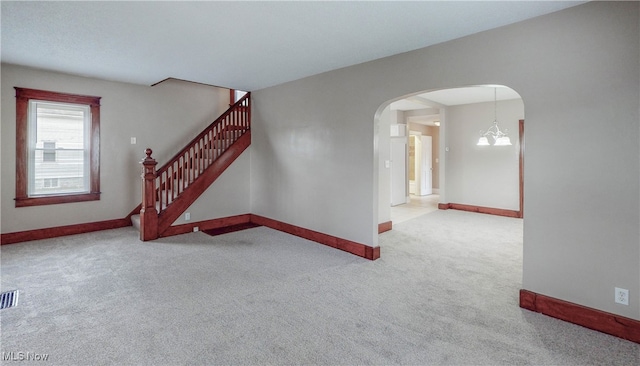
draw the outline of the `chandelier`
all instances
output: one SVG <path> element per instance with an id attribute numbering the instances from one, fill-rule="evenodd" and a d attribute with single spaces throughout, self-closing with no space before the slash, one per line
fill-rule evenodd
<path id="1" fill-rule="evenodd" d="M 489 136 L 493 137 L 494 142 L 493 146 L 505 146 L 512 145 L 510 139 L 507 135 L 508 129 L 501 130 L 499 129 L 497 119 L 497 88 L 494 88 L 494 120 L 493 125 L 489 127 L 486 131 L 481 130 L 480 133 L 481 136 L 478 141 L 477 146 L 486 146 L 490 145 L 488 137 Z"/>

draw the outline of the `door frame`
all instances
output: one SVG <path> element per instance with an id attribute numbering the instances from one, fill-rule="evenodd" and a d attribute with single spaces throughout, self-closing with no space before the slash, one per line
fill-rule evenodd
<path id="1" fill-rule="evenodd" d="M 519 121 L 519 144 L 520 148 L 519 155 L 519 205 L 518 218 L 523 218 L 524 202 L 524 153 L 525 149 L 524 130 L 524 118 Z"/>

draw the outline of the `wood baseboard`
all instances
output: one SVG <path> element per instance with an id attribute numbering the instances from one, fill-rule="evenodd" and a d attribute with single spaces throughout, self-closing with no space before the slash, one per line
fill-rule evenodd
<path id="1" fill-rule="evenodd" d="M 86 233 L 96 231 L 132 226 L 130 219 L 122 218 L 124 219 L 118 219 L 95 222 L 47 228 L 31 230 L 2 234 L 0 236 L 0 241 L 2 245 L 57 237 L 71 235 Z"/>
<path id="2" fill-rule="evenodd" d="M 307 229 L 275 220 L 257 215 L 251 214 L 251 222 L 268 227 L 326 245 L 334 248 L 339 249 L 370 260 L 377 260 L 380 256 L 380 247 L 370 247 L 366 245 Z"/>
<path id="3" fill-rule="evenodd" d="M 183 234 L 193 232 L 194 227 L 198 227 L 200 231 L 216 229 L 242 224 L 251 223 L 251 214 L 242 214 L 239 215 L 215 219 L 207 220 L 171 226 L 160 235 L 160 237 L 165 237 Z"/>
<path id="4" fill-rule="evenodd" d="M 378 232 L 379 234 L 392 230 L 392 221 L 388 221 L 386 222 L 385 222 L 378 224 Z"/>
<path id="5" fill-rule="evenodd" d="M 445 210 L 451 209 L 487 214 L 517 218 L 522 218 L 520 211 L 486 207 L 470 205 L 453 203 L 439 203 L 437 208 Z"/>
<path id="6" fill-rule="evenodd" d="M 640 343 L 640 321 L 580 305 L 557 299 L 526 290 L 522 289 L 520 292 L 520 307 L 529 310 L 540 313 L 565 321 L 631 341 L 636 343 Z"/>
<path id="7" fill-rule="evenodd" d="M 351 241 L 300 227 L 253 214 L 244 214 L 233 216 L 172 226 L 171 226 L 159 236 L 165 237 L 193 232 L 193 227 L 198 227 L 200 231 L 223 228 L 241 224 L 252 223 L 265 226 L 310 240 L 372 260 L 380 259 L 380 247 L 371 247 Z M 0 235 L 2 245 L 64 236 L 131 226 L 131 220 L 126 218 L 112 220 L 32 230 L 4 234 Z"/>

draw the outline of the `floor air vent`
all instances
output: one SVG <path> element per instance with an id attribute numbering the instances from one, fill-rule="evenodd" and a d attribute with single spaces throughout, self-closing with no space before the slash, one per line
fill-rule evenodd
<path id="1" fill-rule="evenodd" d="M 3 309 L 13 307 L 17 305 L 18 301 L 18 290 L 14 290 L 12 291 L 4 292 L 0 294 L 0 309 Z"/>

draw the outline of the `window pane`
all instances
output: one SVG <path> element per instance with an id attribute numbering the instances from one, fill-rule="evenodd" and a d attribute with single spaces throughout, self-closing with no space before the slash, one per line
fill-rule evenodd
<path id="1" fill-rule="evenodd" d="M 43 161 L 46 162 L 55 162 L 56 158 L 56 153 L 55 149 L 56 143 L 55 141 L 45 141 L 44 144 L 43 157 Z"/>
<path id="2" fill-rule="evenodd" d="M 60 106 L 50 105 L 43 103 L 38 103 L 37 112 L 37 148 L 45 148 L 45 142 L 54 144 L 55 148 L 70 149 L 84 149 L 84 108 L 80 107 L 73 108 L 66 106 Z"/>
<path id="3" fill-rule="evenodd" d="M 235 90 L 234 96 L 235 98 L 234 103 L 238 101 L 248 93 L 245 91 Z"/>
<path id="4" fill-rule="evenodd" d="M 31 194 L 35 195 L 85 192 L 89 191 L 87 175 L 87 140 L 86 136 L 89 111 L 87 107 L 49 103 L 37 102 L 33 105 L 35 109 L 35 147 L 33 155 L 33 188 Z"/>

